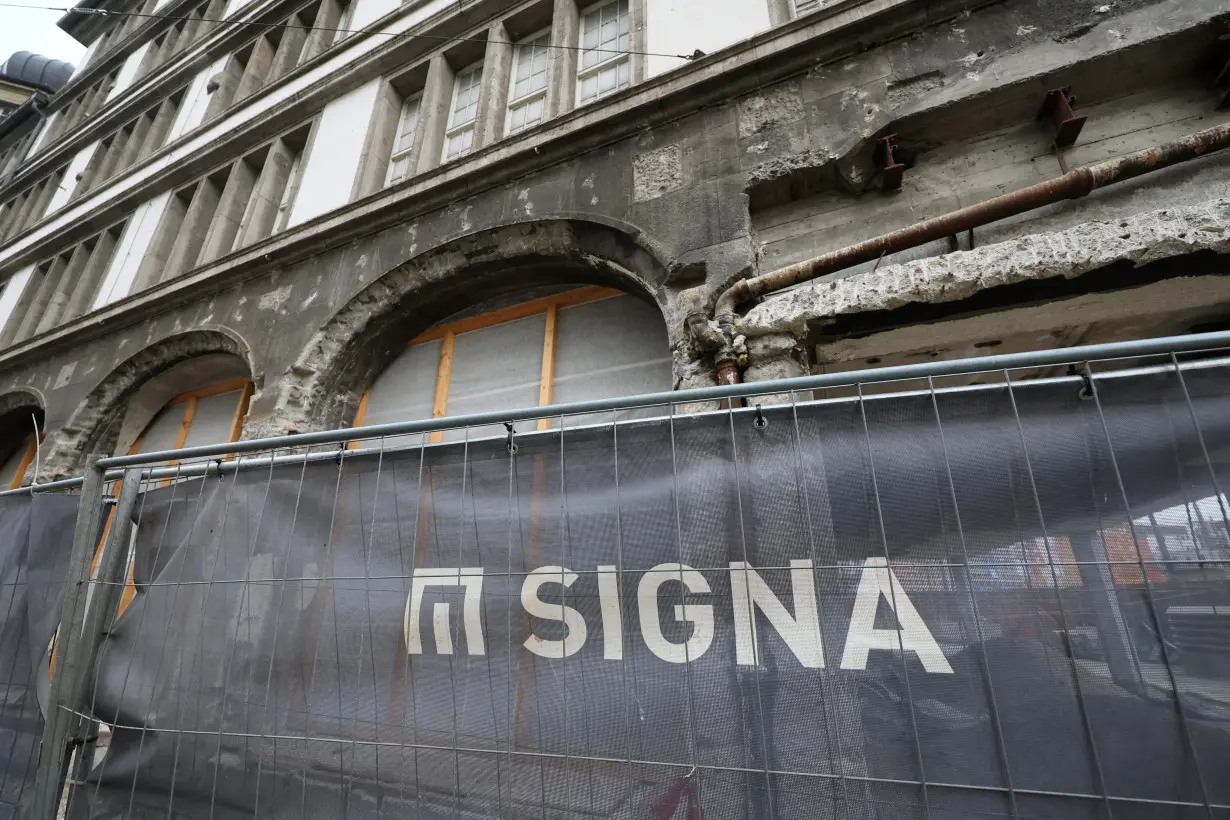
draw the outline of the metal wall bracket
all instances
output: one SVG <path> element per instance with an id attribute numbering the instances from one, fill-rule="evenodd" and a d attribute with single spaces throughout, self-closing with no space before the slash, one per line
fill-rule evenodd
<path id="1" fill-rule="evenodd" d="M 1073 110 L 1075 99 L 1069 86 L 1048 91 L 1038 116 L 1039 120 L 1049 118 L 1053 123 L 1055 130 L 1054 144 L 1057 149 L 1065 149 L 1075 144 L 1087 119 L 1085 116 L 1076 117 Z"/>
<path id="2" fill-rule="evenodd" d="M 874 160 L 882 172 L 881 190 L 886 193 L 900 190 L 903 180 L 905 165 L 895 160 L 894 153 L 897 146 L 897 135 L 889 134 L 877 141 L 874 152 Z"/>

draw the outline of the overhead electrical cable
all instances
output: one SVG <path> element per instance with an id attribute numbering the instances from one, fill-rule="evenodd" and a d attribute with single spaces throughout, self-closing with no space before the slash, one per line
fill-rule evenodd
<path id="1" fill-rule="evenodd" d="M 0 7 L 19 8 L 112 17 L 130 17 L 206 23 L 259 27 L 267 30 L 278 28 L 351 34 L 364 34 L 386 36 L 396 38 L 414 38 L 445 43 L 472 43 L 485 44 L 492 41 L 485 37 L 462 37 L 424 34 L 412 32 L 396 32 L 365 29 L 352 29 L 314 26 L 286 22 L 268 23 L 250 20 L 202 18 L 151 13 L 127 12 L 75 7 L 64 7 L 0 2 Z M 656 57 L 691 60 L 704 56 L 699 50 L 690 55 L 643 51 L 623 50 L 575 45 L 544 44 L 543 48 L 571 51 L 592 52 L 607 55 L 622 55 Z M 509 45 L 517 45 L 510 41 Z"/>

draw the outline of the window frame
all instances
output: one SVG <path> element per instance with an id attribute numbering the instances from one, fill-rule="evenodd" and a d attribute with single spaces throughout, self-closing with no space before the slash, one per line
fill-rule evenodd
<path id="1" fill-rule="evenodd" d="M 792 19 L 796 19 L 819 11 L 824 8 L 824 0 L 789 0 L 791 15 Z"/>
<path id="2" fill-rule="evenodd" d="M 465 91 L 473 91 L 477 95 L 481 95 L 484 60 L 481 59 L 456 72 L 453 81 L 453 87 L 441 154 L 441 162 L 449 162 L 467 155 L 474 150 L 479 116 L 480 97 L 476 96 L 473 102 L 474 116 L 463 123 L 456 122 L 458 100 L 462 91 L 462 78 L 474 77 L 474 82 Z M 466 149 L 450 154 L 450 140 L 468 131 L 471 135 L 470 144 Z M 466 108 L 470 108 L 471 103 L 467 103 Z"/>
<path id="3" fill-rule="evenodd" d="M 576 97 L 578 106 L 587 105 L 619 92 L 633 86 L 632 33 L 633 0 L 603 0 L 580 10 L 577 31 L 578 45 L 576 80 Z M 587 51 L 604 52 L 608 50 L 601 47 L 601 42 L 591 50 L 585 47 L 586 20 L 606 7 L 618 4 L 622 2 L 627 4 L 625 14 L 628 21 L 628 50 L 616 52 L 611 56 L 600 59 L 593 65 L 587 67 L 583 65 L 584 57 Z M 628 85 L 618 85 L 606 92 L 599 90 L 593 97 L 585 98 L 583 94 L 583 84 L 586 79 L 597 76 L 605 69 L 619 65 L 621 62 L 627 64 L 628 78 Z"/>
<path id="4" fill-rule="evenodd" d="M 383 187 L 388 187 L 414 176 L 413 157 L 417 141 L 417 133 L 422 117 L 422 107 L 424 92 L 420 90 L 402 98 L 398 113 L 398 119 L 388 163 L 385 171 Z M 404 149 L 398 149 L 399 141 L 406 132 L 407 112 L 412 104 L 414 124 L 410 131 L 410 141 Z M 394 178 L 394 167 L 403 158 L 407 160 L 406 172 L 401 176 Z"/>
<path id="5" fill-rule="evenodd" d="M 447 417 L 448 396 L 451 383 L 455 341 L 458 335 L 544 314 L 546 318 L 539 384 L 539 406 L 549 406 L 553 401 L 555 382 L 555 348 L 558 335 L 558 314 L 561 309 L 620 296 L 633 296 L 626 291 L 597 285 L 581 287 L 477 315 L 439 324 L 418 335 L 407 344 L 407 348 L 434 341 L 441 341 L 441 349 L 437 366 L 432 419 Z M 374 379 L 361 398 L 351 428 L 363 427 Z M 443 431 L 432 431 L 427 440 L 433 444 L 443 441 Z M 553 419 L 544 418 L 537 421 L 537 430 L 549 430 Z M 347 445 L 349 449 L 360 449 L 362 441 L 352 441 Z"/>
<path id="6" fill-rule="evenodd" d="M 547 120 L 549 116 L 546 107 L 547 97 L 551 84 L 551 38 L 552 28 L 548 26 L 519 40 L 513 44 L 513 50 L 505 115 L 505 136 L 517 133 Z M 518 77 L 518 58 L 523 48 L 532 47 L 538 40 L 545 40 L 543 50 L 547 58 L 547 63 L 542 87 L 518 97 L 513 96 Z M 542 116 L 532 122 L 527 122 L 518 127 L 512 125 L 514 111 L 527 106 L 538 99 L 543 100 L 543 111 Z M 531 55 L 531 68 L 534 55 Z"/>

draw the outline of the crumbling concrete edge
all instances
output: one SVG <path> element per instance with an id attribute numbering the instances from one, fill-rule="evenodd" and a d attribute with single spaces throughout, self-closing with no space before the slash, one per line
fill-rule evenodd
<path id="1" fill-rule="evenodd" d="M 750 338 L 786 334 L 801 342 L 806 338 L 809 322 L 855 313 L 895 309 L 915 303 L 937 304 L 960 301 L 989 288 L 1052 277 L 1075 278 L 1124 260 L 1140 265 L 1203 251 L 1230 253 L 1230 199 L 1218 199 L 1201 205 L 1145 212 L 1120 221 L 1094 221 L 1060 232 L 1036 234 L 979 248 L 886 267 L 878 271 L 832 280 L 813 282 L 767 298 L 738 321 L 735 331 Z"/>

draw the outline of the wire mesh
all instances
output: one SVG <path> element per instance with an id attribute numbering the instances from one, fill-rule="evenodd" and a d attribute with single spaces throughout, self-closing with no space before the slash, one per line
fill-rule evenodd
<path id="1" fill-rule="evenodd" d="M 686 414 L 671 404 L 641 418 L 554 415 L 550 430 L 490 436 L 465 426 L 454 441 L 430 443 L 428 430 L 342 449 L 275 447 L 216 464 L 191 457 L 157 473 L 134 465 L 121 484 L 96 482 L 81 517 L 113 496 L 114 510 L 74 554 L 98 554 L 67 651 L 85 668 L 79 690 L 50 691 L 48 710 L 71 718 L 60 738 L 66 783 L 54 808 L 70 817 L 629 817 L 667 818 L 1230 817 L 1230 592 L 1230 530 L 1222 484 L 1230 454 L 1230 362 L 1166 356 L 1133 371 L 1094 361 L 1085 375 L 1024 382 L 995 370 L 978 387 L 944 388 L 942 375 L 822 402 L 791 392 L 778 404 Z M 37 742 L 38 714 L 5 695 L 9 751 L 1 808 L 21 804 Z M 32 504 L 63 503 L 58 551 L 78 509 L 76 498 L 43 494 L 0 503 L 0 550 L 9 550 L 9 515 L 36 520 Z M 37 576 L 33 535 L 25 560 L 0 561 L 9 610 L 37 608 L 15 592 Z M 9 683 L 21 689 L 40 674 L 14 660 Z M 49 593 L 37 620 L 53 629 L 62 605 Z M 3 620 L 5 658 L 34 657 L 8 641 L 14 617 Z"/>

